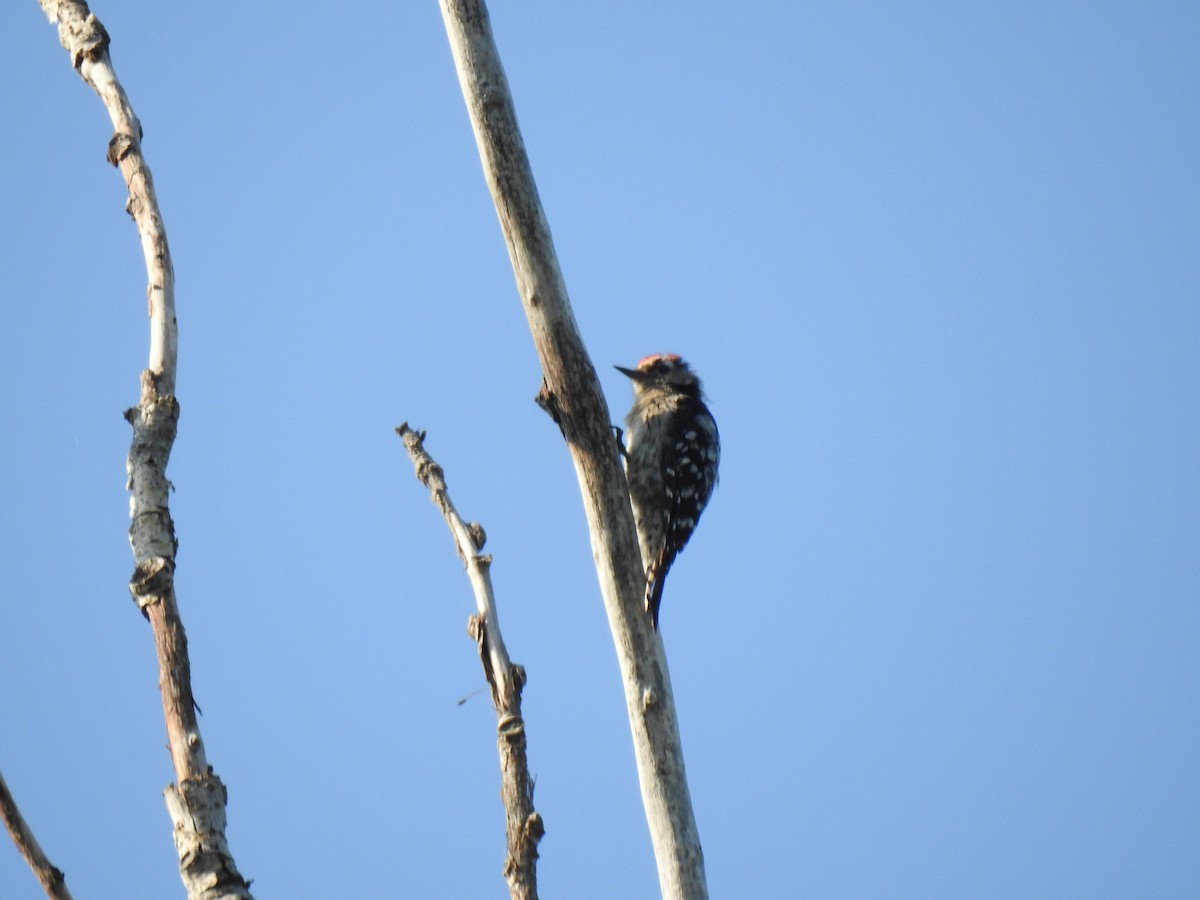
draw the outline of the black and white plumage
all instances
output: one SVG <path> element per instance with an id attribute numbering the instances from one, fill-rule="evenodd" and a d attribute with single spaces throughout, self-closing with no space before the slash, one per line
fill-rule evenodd
<path id="1" fill-rule="evenodd" d="M 700 381 L 685 361 L 675 354 L 657 354 L 642 359 L 635 369 L 615 367 L 633 381 L 635 402 L 626 419 L 626 471 L 647 582 L 645 605 L 657 630 L 664 583 L 673 562 L 689 540 L 717 482 L 720 451 L 718 428 L 702 397 Z"/>

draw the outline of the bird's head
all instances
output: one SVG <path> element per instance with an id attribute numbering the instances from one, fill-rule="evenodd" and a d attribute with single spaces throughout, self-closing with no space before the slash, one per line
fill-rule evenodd
<path id="1" fill-rule="evenodd" d="M 683 359 L 676 354 L 655 354 L 643 358 L 633 370 L 619 366 L 614 367 L 633 381 L 636 395 L 649 391 L 662 390 L 692 395 L 700 397 L 700 383 L 698 378 Z"/>

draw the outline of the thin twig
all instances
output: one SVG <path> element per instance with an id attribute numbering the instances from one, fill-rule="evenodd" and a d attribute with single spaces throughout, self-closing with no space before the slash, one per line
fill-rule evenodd
<path id="1" fill-rule="evenodd" d="M 537 900 L 536 872 L 537 845 L 544 832 L 543 822 L 533 805 L 533 782 L 528 771 L 525 725 L 521 712 L 521 695 L 525 680 L 524 668 L 510 661 L 502 636 L 490 576 L 491 555 L 481 553 L 486 539 L 482 525 L 463 522 L 450 499 L 442 469 L 423 448 L 424 432 L 413 431 L 404 423 L 396 429 L 412 459 L 418 480 L 429 489 L 432 501 L 439 508 L 451 532 L 459 556 L 464 562 L 476 601 L 477 614 L 470 617 L 468 631 L 476 642 L 485 676 L 489 684 L 498 720 L 498 744 L 502 777 L 501 793 L 506 812 L 507 857 L 503 871 L 513 900 Z"/>
<path id="2" fill-rule="evenodd" d="M 71 895 L 65 885 L 65 877 L 62 871 L 53 865 L 45 855 L 22 816 L 10 791 L 2 775 L 0 775 L 0 815 L 16 847 L 31 868 L 50 900 L 71 900 Z"/>

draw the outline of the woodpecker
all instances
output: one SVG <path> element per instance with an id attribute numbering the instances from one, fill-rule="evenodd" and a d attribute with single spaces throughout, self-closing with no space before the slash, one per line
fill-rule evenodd
<path id="1" fill-rule="evenodd" d="M 634 404 L 626 418 L 628 444 L 624 452 L 626 471 L 646 578 L 645 606 L 657 631 L 664 582 L 671 565 L 688 542 L 717 482 L 720 450 L 717 426 L 703 399 L 700 382 L 684 360 L 674 354 L 659 354 L 644 357 L 634 369 L 614 367 L 633 381 Z"/>

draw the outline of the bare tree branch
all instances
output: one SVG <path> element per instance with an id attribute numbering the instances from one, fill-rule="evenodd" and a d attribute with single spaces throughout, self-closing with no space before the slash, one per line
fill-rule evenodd
<path id="1" fill-rule="evenodd" d="M 108 160 L 120 169 L 129 191 L 127 209 L 137 225 L 148 272 L 148 297 L 151 331 L 150 370 L 155 373 L 157 390 L 164 395 L 174 393 L 177 334 L 174 301 L 174 277 L 164 228 L 160 215 L 150 171 L 141 152 L 142 128 L 114 71 L 108 51 L 110 39 L 103 26 L 82 0 L 38 0 L 50 22 L 57 25 L 61 43 L 71 56 L 73 66 L 100 98 L 113 124 L 114 132 L 108 148 Z"/>
<path id="2" fill-rule="evenodd" d="M 439 0 L 455 63 L 487 181 L 509 251 L 517 285 L 544 374 L 538 401 L 560 427 L 575 464 L 590 530 L 593 555 L 621 669 L 645 809 L 658 864 L 661 892 L 665 898 L 706 898 L 707 892 L 701 847 L 688 790 L 677 720 L 663 646 L 641 606 L 645 582 L 627 488 L 610 427 L 611 418 L 597 377 L 579 334 L 519 129 L 511 96 L 482 0 Z"/>
<path id="3" fill-rule="evenodd" d="M 513 900 L 537 900 L 536 870 L 537 846 L 544 832 L 543 820 L 533 807 L 533 781 L 528 772 L 525 726 L 521 711 L 521 695 L 525 680 L 524 668 L 510 661 L 501 632 L 490 577 L 491 555 L 481 553 L 486 537 L 479 523 L 464 523 L 449 498 L 443 470 L 423 448 L 424 433 L 412 430 L 404 423 L 396 429 L 412 459 L 418 480 L 430 490 L 432 502 L 441 510 L 453 537 L 458 554 L 463 561 L 476 599 L 478 613 L 470 617 L 468 631 L 476 641 L 485 676 L 490 686 L 498 721 L 498 744 L 502 777 L 501 794 L 506 812 L 507 857 L 503 871 Z"/>
<path id="4" fill-rule="evenodd" d="M 16 847 L 33 871 L 46 894 L 52 900 L 71 900 L 71 895 L 65 885 L 65 877 L 62 871 L 53 865 L 45 855 L 22 816 L 10 791 L 1 774 L 0 776 L 0 815 Z"/>
<path id="5" fill-rule="evenodd" d="M 100 96 L 114 127 L 107 159 L 120 169 L 128 190 L 127 208 L 137 227 L 148 273 L 148 298 L 151 336 L 149 367 L 142 374 L 139 406 L 125 412 L 134 432 L 127 467 L 131 497 L 130 541 L 136 565 L 129 592 L 152 626 L 158 659 L 160 686 L 169 747 L 178 785 L 169 785 L 163 794 L 172 820 L 182 879 L 192 900 L 251 897 L 246 883 L 237 870 L 224 838 L 227 790 L 207 762 L 195 714 L 186 637 L 173 588 L 176 542 L 168 505 L 169 482 L 164 474 L 175 437 L 179 410 L 175 395 L 177 344 L 173 267 L 151 175 L 141 150 L 142 128 L 113 69 L 108 50 L 110 36 L 82 0 L 39 0 L 82 78 Z"/>

